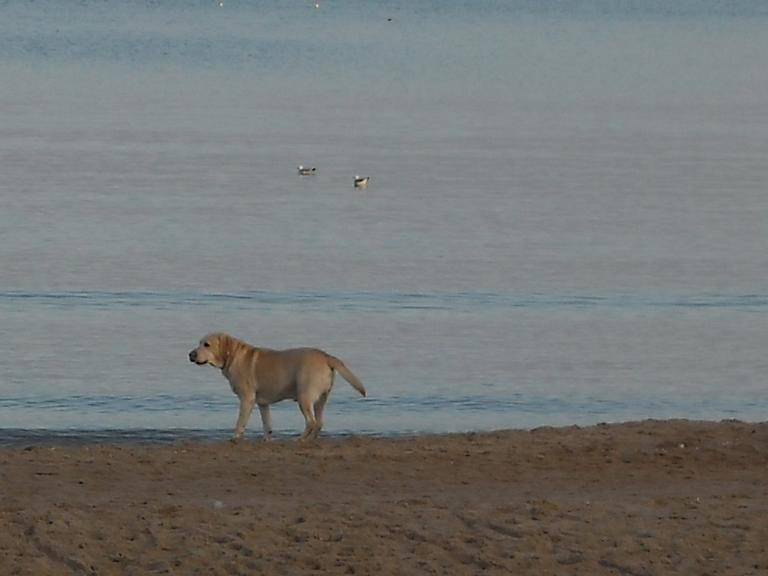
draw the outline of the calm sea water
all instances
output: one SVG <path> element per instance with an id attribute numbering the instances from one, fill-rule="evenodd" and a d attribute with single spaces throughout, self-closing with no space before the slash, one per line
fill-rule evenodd
<path id="1" fill-rule="evenodd" d="M 371 395 L 363 400 L 340 378 L 331 399 L 326 429 L 332 433 L 389 434 L 456 431 L 673 417 L 767 419 L 768 271 L 768 97 L 768 10 L 763 2 L 409 1 L 238 2 L 42 1 L 0 4 L 0 428 L 7 439 L 79 435 L 159 439 L 181 435 L 221 437 L 233 426 L 238 402 L 217 370 L 192 366 L 185 355 L 205 332 L 221 328 L 262 347 L 320 346 L 343 358 L 365 383 Z M 282 435 L 300 431 L 303 421 L 293 404 L 278 406 L 274 422 Z M 367 192 L 352 189 L 356 173 L 373 177 Z M 314 177 L 298 177 L 298 164 L 318 167 Z M 250 434 L 261 431 L 257 414 Z"/>

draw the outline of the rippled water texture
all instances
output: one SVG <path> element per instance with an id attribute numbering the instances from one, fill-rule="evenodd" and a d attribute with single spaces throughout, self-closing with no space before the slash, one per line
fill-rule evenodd
<path id="1" fill-rule="evenodd" d="M 17 2 L 0 7 L 0 327 L 0 428 L 74 436 L 155 438 L 181 433 L 219 438 L 234 425 L 237 402 L 217 370 L 190 365 L 186 354 L 206 331 L 224 329 L 259 346 L 320 346 L 343 358 L 371 391 L 363 400 L 340 378 L 329 405 L 329 433 L 403 434 L 674 417 L 764 420 L 768 411 L 765 394 L 768 294 L 768 163 L 766 8 L 759 2 L 339 2 L 143 2 Z M 274 424 L 282 435 L 294 434 L 303 422 L 291 403 L 277 407 Z M 357 174 L 372 176 L 367 191 L 352 188 Z M 318 167 L 315 176 L 298 176 L 297 165 Z"/>

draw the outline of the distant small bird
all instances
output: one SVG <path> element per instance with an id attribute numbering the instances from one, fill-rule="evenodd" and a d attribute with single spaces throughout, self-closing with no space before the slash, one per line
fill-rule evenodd
<path id="1" fill-rule="evenodd" d="M 357 188 L 367 188 L 367 186 L 370 180 L 370 176 L 361 177 L 356 175 L 354 179 L 354 187 Z"/>
<path id="2" fill-rule="evenodd" d="M 316 172 L 316 168 L 314 167 L 304 167 L 303 165 L 299 165 L 298 168 L 298 174 L 304 176 L 314 175 Z"/>

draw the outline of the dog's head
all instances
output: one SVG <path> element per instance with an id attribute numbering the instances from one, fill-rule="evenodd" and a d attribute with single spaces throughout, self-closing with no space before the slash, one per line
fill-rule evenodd
<path id="1" fill-rule="evenodd" d="M 216 333 L 211 333 L 202 338 L 198 346 L 189 353 L 189 360 L 198 365 L 202 365 L 209 364 L 217 368 L 223 368 L 227 359 L 232 338 L 226 334 L 218 332 Z"/>

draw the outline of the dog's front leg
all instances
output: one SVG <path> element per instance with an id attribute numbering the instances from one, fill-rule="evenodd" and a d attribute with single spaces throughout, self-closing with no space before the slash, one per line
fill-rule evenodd
<path id="1" fill-rule="evenodd" d="M 232 440 L 233 442 L 237 442 L 243 434 L 255 404 L 255 395 L 240 396 L 240 406 L 238 419 Z"/>
<path id="2" fill-rule="evenodd" d="M 259 404 L 259 408 L 263 426 L 264 434 L 264 439 L 267 441 L 271 440 L 272 436 L 272 427 L 270 407 L 268 404 Z"/>

